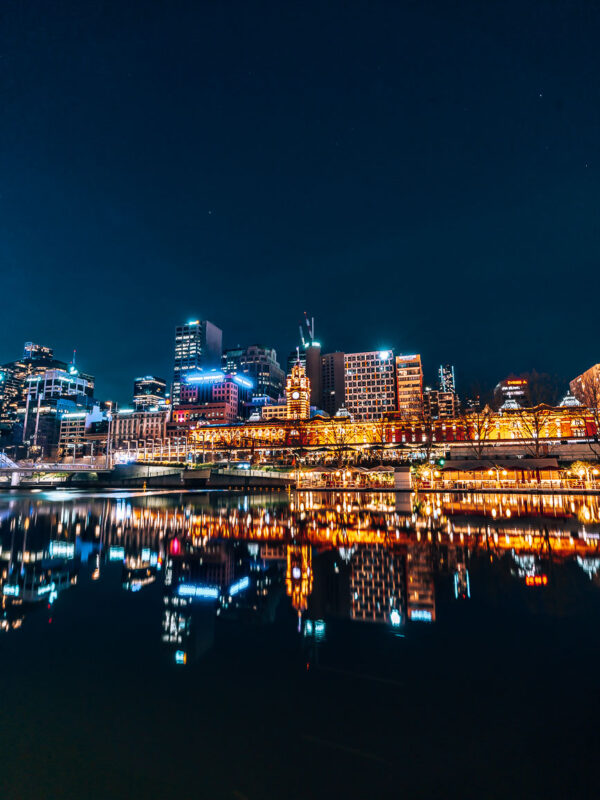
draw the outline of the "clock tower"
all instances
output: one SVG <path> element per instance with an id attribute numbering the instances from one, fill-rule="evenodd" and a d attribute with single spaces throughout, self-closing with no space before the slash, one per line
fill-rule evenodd
<path id="1" fill-rule="evenodd" d="M 293 366 L 290 374 L 287 378 L 286 387 L 287 409 L 287 419 L 292 420 L 297 420 L 308 419 L 310 415 L 310 382 L 306 374 L 304 366 L 298 361 Z"/>

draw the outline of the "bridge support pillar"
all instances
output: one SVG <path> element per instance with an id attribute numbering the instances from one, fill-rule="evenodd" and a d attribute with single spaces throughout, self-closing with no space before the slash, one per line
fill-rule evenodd
<path id="1" fill-rule="evenodd" d="M 14 471 L 16 472 L 12 472 L 11 477 L 11 487 L 15 487 L 19 486 L 21 477 L 19 472 Z"/>

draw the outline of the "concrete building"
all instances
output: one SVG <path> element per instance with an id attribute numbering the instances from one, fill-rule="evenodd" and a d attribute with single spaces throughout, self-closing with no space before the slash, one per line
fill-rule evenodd
<path id="1" fill-rule="evenodd" d="M 394 356 L 391 350 L 384 351 L 372 351 L 359 353 L 345 354 L 345 406 L 353 418 L 358 421 L 367 421 L 381 419 L 385 413 L 395 411 L 397 405 Z"/>
<path id="2" fill-rule="evenodd" d="M 453 365 L 440 365 L 438 372 L 439 376 L 439 384 L 441 392 L 447 392 L 456 393 L 455 371 Z"/>
<path id="3" fill-rule="evenodd" d="M 310 405 L 316 407 L 320 407 L 322 400 L 322 366 L 321 345 L 317 342 L 310 342 L 307 346 L 305 351 L 306 363 L 306 375 L 310 383 Z"/>
<path id="4" fill-rule="evenodd" d="M 112 450 L 125 446 L 127 442 L 166 439 L 167 433 L 167 425 L 170 415 L 170 411 L 136 411 L 126 409 L 114 414 L 110 422 L 110 437 Z"/>
<path id="5" fill-rule="evenodd" d="M 396 357 L 396 373 L 397 407 L 398 412 L 408 415 L 420 413 L 423 400 L 423 374 L 420 354 L 400 355 Z"/>
<path id="6" fill-rule="evenodd" d="M 277 359 L 276 350 L 256 343 L 245 348 L 235 348 L 226 350 L 223 354 L 222 363 L 223 370 L 229 374 L 241 374 L 247 376 L 253 383 L 252 397 L 266 398 L 265 402 L 278 399 L 283 393 L 285 385 L 285 375 Z"/>
<path id="7" fill-rule="evenodd" d="M 596 364 L 577 377 L 570 381 L 570 392 L 578 401 L 584 405 L 591 407 L 596 407 L 600 406 L 600 364 Z"/>
<path id="8" fill-rule="evenodd" d="M 457 416 L 459 410 L 457 397 L 455 393 L 451 392 L 443 392 L 438 390 L 427 388 L 423 395 L 423 412 L 425 417 L 429 419 L 433 419 L 452 418 Z"/>
<path id="9" fill-rule="evenodd" d="M 60 429 L 57 456 L 65 458 L 71 456 L 78 458 L 88 455 L 98 455 L 103 449 L 103 443 L 98 441 L 98 437 L 94 436 L 92 432 L 96 423 L 100 423 L 105 420 L 105 416 L 101 411 L 99 406 L 94 406 L 91 411 L 65 412 L 60 418 Z"/>
<path id="10" fill-rule="evenodd" d="M 136 378 L 134 382 L 133 399 L 134 410 L 142 410 L 159 406 L 164 405 L 166 398 L 166 381 L 162 378 L 148 375 L 143 377 Z"/>
<path id="11" fill-rule="evenodd" d="M 497 384 L 494 391 L 494 395 L 497 403 L 502 405 L 508 401 L 515 401 L 519 406 L 524 407 L 528 405 L 528 381 L 524 378 L 507 378 Z"/>
<path id="12" fill-rule="evenodd" d="M 174 405 L 179 405 L 180 401 L 181 386 L 189 374 L 201 370 L 216 369 L 220 368 L 222 355 L 222 330 L 209 321 L 193 320 L 185 324 L 176 327 L 175 336 L 173 383 L 172 392 L 172 400 Z"/>
<path id="13" fill-rule="evenodd" d="M 226 404 L 227 407 L 223 418 L 233 422 L 243 418 L 246 405 L 250 400 L 254 386 L 250 378 L 240 374 L 225 374 L 219 370 L 214 370 L 188 374 L 180 389 L 180 402 L 177 408 L 184 413 L 188 406 L 194 406 L 197 420 L 203 418 L 198 413 L 201 407 L 207 404 Z M 174 414 L 174 419 L 192 418 L 189 408 L 184 416 Z"/>
<path id="14" fill-rule="evenodd" d="M 342 351 L 322 355 L 321 392 L 321 398 L 320 407 L 332 417 L 344 406 L 345 400 L 345 378 L 344 355 Z"/>

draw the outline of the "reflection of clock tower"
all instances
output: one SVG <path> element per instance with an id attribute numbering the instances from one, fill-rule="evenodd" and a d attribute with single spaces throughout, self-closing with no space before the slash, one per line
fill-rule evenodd
<path id="1" fill-rule="evenodd" d="M 310 382 L 306 375 L 305 369 L 299 361 L 293 365 L 291 373 L 287 378 L 286 386 L 287 408 L 287 418 L 293 420 L 308 419 L 310 415 Z"/>

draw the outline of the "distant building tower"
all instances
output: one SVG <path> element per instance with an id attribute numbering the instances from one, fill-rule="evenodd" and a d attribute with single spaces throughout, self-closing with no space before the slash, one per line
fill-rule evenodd
<path id="1" fill-rule="evenodd" d="M 173 382 L 172 395 L 174 405 L 180 405 L 181 386 L 189 372 L 207 369 L 213 369 L 221 367 L 222 347 L 222 330 L 209 321 L 194 320 L 176 327 Z"/>
<path id="2" fill-rule="evenodd" d="M 321 377 L 321 398 L 320 407 L 332 417 L 343 407 L 345 400 L 345 383 L 344 352 L 336 352 L 323 355 L 321 359 L 322 368 Z"/>
<path id="3" fill-rule="evenodd" d="M 322 367 L 321 346 L 319 342 L 313 341 L 306 346 L 306 374 L 310 383 L 310 405 L 320 407 L 322 398 Z"/>
<path id="4" fill-rule="evenodd" d="M 528 381 L 524 378 L 508 378 L 498 383 L 493 394 L 498 398 L 499 402 L 504 403 L 509 400 L 515 400 L 519 406 L 525 407 L 528 403 Z"/>
<path id="5" fill-rule="evenodd" d="M 420 413 L 423 400 L 423 374 L 420 354 L 413 355 L 401 355 L 396 358 L 397 411 L 408 415 Z"/>
<path id="6" fill-rule="evenodd" d="M 288 376 L 286 386 L 286 413 L 287 419 L 294 420 L 308 419 L 310 415 L 310 382 L 307 377 L 305 369 L 299 361 L 292 368 L 291 374 Z"/>
<path id="7" fill-rule="evenodd" d="M 222 367 L 226 374 L 245 374 L 254 381 L 253 397 L 266 398 L 276 401 L 283 394 L 286 377 L 277 360 L 276 350 L 257 343 L 244 348 L 240 347 L 224 350 L 222 361 Z"/>
<path id="8" fill-rule="evenodd" d="M 423 412 L 426 418 L 431 419 L 452 418 L 457 416 L 459 409 L 457 395 L 453 392 L 444 392 L 434 389 L 426 388 L 423 397 Z"/>
<path id="9" fill-rule="evenodd" d="M 32 360 L 33 361 L 48 359 L 53 359 L 53 349 L 48 347 L 36 344 L 32 342 L 25 342 L 24 349 L 23 358 Z"/>
<path id="10" fill-rule="evenodd" d="M 156 407 L 160 404 L 164 404 L 166 395 L 166 381 L 159 377 L 153 376 L 137 377 L 134 382 L 133 403 L 135 410 L 144 410 L 152 407 Z"/>
<path id="11" fill-rule="evenodd" d="M 440 392 L 447 392 L 456 393 L 456 388 L 454 366 L 450 365 L 441 365 L 439 368 L 439 376 Z"/>
<path id="12" fill-rule="evenodd" d="M 600 404 L 600 364 L 596 364 L 577 377 L 570 381 L 570 392 L 580 403 L 589 407 L 598 407 Z"/>

